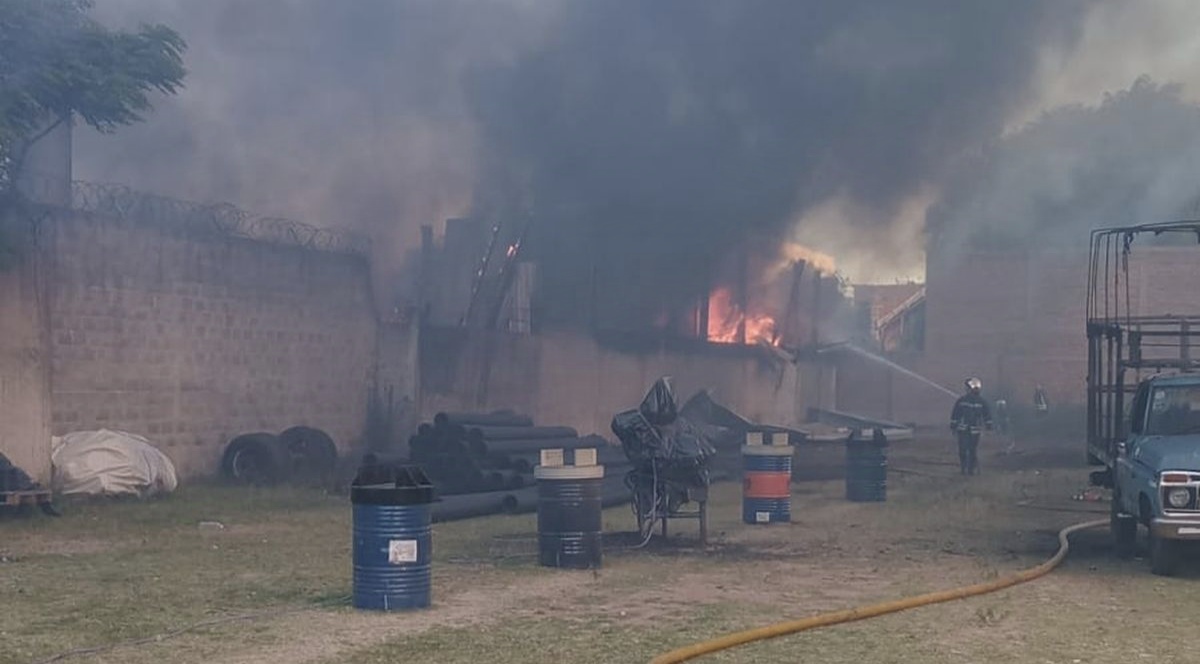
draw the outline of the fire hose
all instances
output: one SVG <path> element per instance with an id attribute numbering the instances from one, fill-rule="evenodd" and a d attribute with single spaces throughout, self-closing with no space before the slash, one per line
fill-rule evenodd
<path id="1" fill-rule="evenodd" d="M 652 659 L 650 664 L 675 664 L 745 644 L 769 639 L 827 626 L 868 619 L 909 609 L 991 593 L 1036 579 L 1047 574 L 1058 566 L 1065 558 L 1069 548 L 1068 537 L 1075 532 L 1108 525 L 1109 519 L 1079 523 L 1065 528 L 1058 533 L 1059 548 L 1052 558 L 1035 567 L 1023 570 L 1009 576 L 977 584 L 849 609 L 824 613 L 800 619 L 743 631 L 676 649 Z"/>

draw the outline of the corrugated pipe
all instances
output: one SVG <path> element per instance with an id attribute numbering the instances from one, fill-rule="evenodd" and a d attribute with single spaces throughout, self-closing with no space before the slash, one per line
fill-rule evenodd
<path id="1" fill-rule="evenodd" d="M 1066 528 L 1058 533 L 1059 548 L 1053 557 L 1039 565 L 996 580 L 851 609 L 832 612 L 744 631 L 677 649 L 654 658 L 650 664 L 676 664 L 737 646 L 827 626 L 868 619 L 909 609 L 991 593 L 1039 578 L 1050 572 L 1062 562 L 1069 549 L 1068 537 L 1078 531 L 1108 525 L 1109 519 L 1079 523 Z"/>

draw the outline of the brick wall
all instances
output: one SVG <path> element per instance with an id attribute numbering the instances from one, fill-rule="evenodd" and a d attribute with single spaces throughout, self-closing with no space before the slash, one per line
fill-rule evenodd
<path id="1" fill-rule="evenodd" d="M 184 477 L 214 473 L 224 444 L 235 435 L 255 431 L 277 431 L 300 424 L 326 429 L 342 447 L 361 435 L 369 386 L 375 371 L 377 332 L 367 261 L 357 256 L 319 252 L 143 223 L 74 214 L 56 218 L 46 226 L 51 350 L 52 421 L 55 434 L 105 427 L 144 434 L 171 457 Z"/>

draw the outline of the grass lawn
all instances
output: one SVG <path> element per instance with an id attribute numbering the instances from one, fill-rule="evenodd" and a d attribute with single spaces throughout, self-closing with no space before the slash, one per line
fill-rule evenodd
<path id="1" fill-rule="evenodd" d="M 1038 563 L 1053 552 L 1058 528 L 1107 514 L 1105 505 L 1070 500 L 1083 487 L 1088 469 L 1035 449 L 1004 457 L 986 456 L 984 476 L 966 479 L 954 474 L 948 442 L 930 441 L 894 445 L 887 503 L 849 504 L 837 479 L 794 485 L 793 524 L 762 528 L 741 525 L 738 484 L 726 483 L 714 488 L 710 547 L 698 547 L 692 522 L 675 524 L 671 540 L 633 551 L 623 538 L 607 547 L 604 568 L 591 573 L 541 569 L 533 556 L 534 515 L 483 518 L 435 526 L 434 608 L 390 615 L 350 609 L 350 528 L 348 499 L 304 489 L 256 490 L 192 484 L 167 499 L 145 502 L 67 504 L 63 517 L 0 521 L 0 664 L 38 662 L 70 650 L 128 642 L 230 617 L 164 639 L 61 660 L 97 662 L 489 662 L 644 662 L 664 650 L 736 630 L 987 579 Z M 716 662 L 1196 662 L 1183 648 L 1200 609 L 1200 572 L 1194 566 L 1177 579 L 1154 578 L 1143 560 L 1119 561 L 1110 554 L 1106 529 L 1080 534 L 1065 565 L 1046 578 L 999 593 L 742 647 L 701 660 Z M 606 532 L 633 529 L 627 506 L 606 511 Z M 836 451 L 827 460 L 816 452 L 800 463 L 836 461 Z"/>

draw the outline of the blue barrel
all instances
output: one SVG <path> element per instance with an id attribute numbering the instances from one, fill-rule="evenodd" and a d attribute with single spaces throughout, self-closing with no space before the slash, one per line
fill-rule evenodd
<path id="1" fill-rule="evenodd" d="M 542 566 L 578 569 L 594 569 L 602 566 L 602 509 L 604 465 L 578 466 L 539 466 L 534 469 L 538 488 L 537 518 L 539 547 L 539 561 Z"/>
<path id="2" fill-rule="evenodd" d="M 887 472 L 887 451 L 888 441 L 878 429 L 871 438 L 865 439 L 856 433 L 848 439 L 846 445 L 846 499 L 855 502 L 886 502 Z"/>
<path id="3" fill-rule="evenodd" d="M 743 446 L 742 451 L 744 467 L 743 480 L 743 521 L 747 524 L 764 524 L 790 522 L 790 488 L 792 469 L 793 447 L 789 445 L 771 445 L 751 444 Z"/>
<path id="4" fill-rule="evenodd" d="M 353 513 L 353 605 L 360 609 L 388 611 L 427 608 L 431 602 L 431 505 L 434 499 L 432 484 L 417 466 L 391 466 L 383 469 L 376 467 L 362 470 L 351 489 Z"/>

